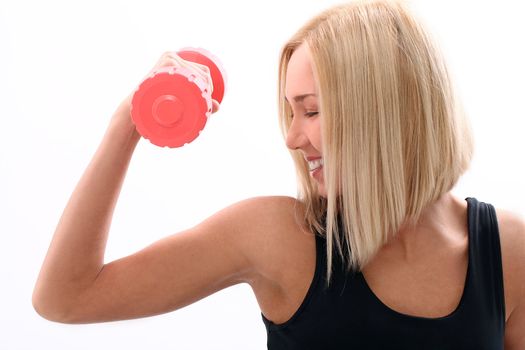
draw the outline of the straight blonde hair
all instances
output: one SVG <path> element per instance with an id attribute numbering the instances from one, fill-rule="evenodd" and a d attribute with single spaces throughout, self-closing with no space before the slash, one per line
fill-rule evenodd
<path id="1" fill-rule="evenodd" d="M 366 0 L 351 2 L 329 8 L 308 21 L 283 47 L 280 54 L 278 96 L 280 129 L 285 139 L 291 123 L 291 108 L 285 98 L 286 74 L 289 60 L 296 48 L 304 42 L 311 52 L 313 69 L 318 81 L 326 198 L 319 195 L 317 184 L 309 174 L 308 164 L 299 150 L 290 150 L 296 169 L 298 180 L 298 200 L 305 204 L 306 212 L 302 221 L 312 230 L 327 239 L 327 287 L 331 281 L 334 241 L 337 252 L 348 271 L 360 271 L 402 225 L 415 225 L 424 208 L 452 189 L 460 177 L 468 168 L 472 158 L 474 146 L 470 126 L 455 93 L 441 52 L 422 25 L 401 1 Z"/>

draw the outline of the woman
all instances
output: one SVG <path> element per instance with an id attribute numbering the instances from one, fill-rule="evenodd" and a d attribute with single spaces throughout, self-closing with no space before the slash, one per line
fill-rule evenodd
<path id="1" fill-rule="evenodd" d="M 504 349 L 525 349 L 525 222 L 515 215 L 473 198 L 459 199 L 450 192 L 469 165 L 474 150 L 470 131 L 454 92 L 443 59 L 423 28 L 402 4 L 384 1 L 362 1 L 330 8 L 306 23 L 282 49 L 279 74 L 279 122 L 295 163 L 300 183 L 299 199 L 277 196 L 250 198 L 227 207 L 192 228 L 163 239 L 130 256 L 104 264 L 103 258 L 112 215 L 134 147 L 140 138 L 130 118 L 130 95 L 117 108 L 102 142 L 76 188 L 60 220 L 34 290 L 33 303 L 38 313 L 49 320 L 67 323 L 101 322 L 149 316 L 177 310 L 220 290 L 239 283 L 248 283 L 256 295 L 268 333 L 268 349 Z M 167 52 L 153 68 L 186 65 L 209 79 L 206 69 Z"/>

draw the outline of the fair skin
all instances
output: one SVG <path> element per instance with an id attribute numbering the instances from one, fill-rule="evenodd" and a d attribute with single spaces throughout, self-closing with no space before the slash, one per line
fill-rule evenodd
<path id="1" fill-rule="evenodd" d="M 317 83 L 310 62 L 309 54 L 304 45 L 301 45 L 290 59 L 286 76 L 286 99 L 292 108 L 293 118 L 287 135 L 286 142 L 287 147 L 293 150 L 298 150 L 302 153 L 304 158 L 311 157 L 322 157 L 322 145 L 321 141 Z M 321 196 L 326 197 L 323 172 L 321 171 L 317 183 L 319 192 Z"/>
<path id="2" fill-rule="evenodd" d="M 396 235 L 383 247 L 373 261 L 362 270 L 368 284 L 377 296 L 388 306 L 402 313 L 430 317 L 438 317 L 447 315 L 455 309 L 463 292 L 468 259 L 468 233 L 466 225 L 467 205 L 465 201 L 456 197 L 450 191 L 425 209 L 416 227 L 410 228 L 402 227 Z M 291 149 L 301 151 L 305 157 L 310 156 L 322 157 L 322 142 L 320 130 L 320 117 L 317 93 L 318 85 L 312 66 L 310 53 L 306 45 L 302 44 L 295 51 L 290 60 L 286 77 L 286 99 L 292 108 L 293 118 L 286 141 L 287 146 Z M 497 214 L 500 229 L 504 275 L 506 315 L 505 349 L 516 349 L 525 347 L 525 307 L 523 278 L 515 278 L 525 274 L 525 225 L 521 219 L 506 211 L 497 209 Z M 327 196 L 322 171 L 316 179 L 321 196 Z M 427 271 L 437 271 L 432 281 L 424 280 Z M 297 101 L 295 96 L 310 95 Z M 398 300 L 413 300 L 413 302 L 402 303 Z M 442 261 L 448 261 L 447 269 Z"/>
<path id="3" fill-rule="evenodd" d="M 38 313 L 49 320 L 67 323 L 103 322 L 150 316 L 177 310 L 225 288 L 240 283 L 249 283 L 265 316 L 277 324 L 284 322 L 292 316 L 301 303 L 311 282 L 315 265 L 315 243 L 313 234 L 294 220 L 306 209 L 294 198 L 279 196 L 257 197 L 241 201 L 221 210 L 194 227 L 166 237 L 136 253 L 104 264 L 104 254 L 112 217 L 131 157 L 140 138 L 130 120 L 128 96 L 115 111 L 100 145 L 70 198 L 55 232 L 33 293 L 33 305 Z M 464 203 L 448 194 L 426 211 L 417 230 L 401 232 L 363 272 L 368 283 L 381 300 L 394 309 L 413 315 L 436 315 L 448 313 L 458 298 L 458 286 L 464 278 L 465 257 Z M 502 250 L 507 313 L 506 318 L 505 348 L 513 350 L 524 348 L 525 308 L 523 285 L 525 278 L 525 222 L 510 213 L 498 211 Z M 305 113 L 317 111 L 315 98 L 304 99 L 303 104 L 293 104 L 294 119 L 286 141 L 289 148 L 299 150 L 306 156 L 322 156 L 319 116 L 305 117 Z M 287 77 L 287 98 L 290 102 L 298 95 L 317 90 L 306 50 L 299 49 L 292 57 Z M 409 290 L 421 291 L 420 275 L 414 266 L 432 268 L 444 252 L 454 258 L 432 286 L 443 292 L 429 296 L 413 295 L 408 298 L 399 298 L 407 281 L 387 278 L 404 275 L 412 278 Z M 163 55 L 156 66 L 177 65 L 181 62 Z M 323 178 L 319 177 L 319 189 L 323 193 Z M 438 251 L 429 250 L 430 246 L 441 246 Z M 387 266 L 398 266 L 393 270 L 384 272 Z M 416 297 L 423 298 L 421 303 L 413 303 Z"/>

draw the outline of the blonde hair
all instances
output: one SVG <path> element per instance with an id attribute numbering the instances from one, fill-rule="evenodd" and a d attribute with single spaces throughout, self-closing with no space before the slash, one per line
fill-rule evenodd
<path id="1" fill-rule="evenodd" d="M 329 286 L 332 272 L 332 254 L 334 243 L 338 253 L 348 270 L 360 271 L 374 256 L 382 245 L 404 225 L 415 225 L 424 208 L 452 189 L 460 177 L 468 168 L 473 154 L 473 140 L 469 124 L 453 88 L 442 54 L 428 33 L 401 1 L 367 0 L 351 2 L 329 8 L 307 22 L 281 49 L 279 67 L 279 125 L 285 138 L 291 123 L 291 108 L 285 98 L 286 74 L 289 60 L 296 48 L 304 42 L 311 52 L 313 69 L 318 81 L 326 198 L 319 195 L 316 181 L 311 178 L 307 163 L 299 150 L 290 150 L 296 168 L 298 180 L 298 200 L 305 204 L 306 211 L 303 220 L 313 232 L 318 232 L 327 239 L 327 284 Z"/>

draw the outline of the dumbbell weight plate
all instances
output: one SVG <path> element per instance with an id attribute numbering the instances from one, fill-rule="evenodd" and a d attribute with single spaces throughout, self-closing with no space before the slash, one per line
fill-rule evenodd
<path id="1" fill-rule="evenodd" d="M 214 99 L 221 103 L 224 96 L 227 78 L 226 73 L 217 57 L 205 49 L 199 48 L 186 47 L 176 52 L 180 57 L 189 61 L 205 65 L 209 68 L 213 86 L 213 91 L 210 97 L 210 88 L 205 81 L 184 67 L 165 67 L 158 70 L 151 76 L 142 82 L 133 96 L 131 110 L 132 119 L 136 126 L 139 133 L 153 144 L 163 147 L 180 147 L 193 141 L 200 133 L 204 127 L 208 118 L 211 114 L 212 104 L 210 99 Z"/>
<path id="2" fill-rule="evenodd" d="M 156 146 L 176 148 L 191 142 L 197 137 L 204 127 L 208 118 L 211 114 L 212 104 L 206 81 L 185 67 L 163 67 L 142 82 L 134 94 L 132 100 L 131 115 L 139 133 Z"/>

